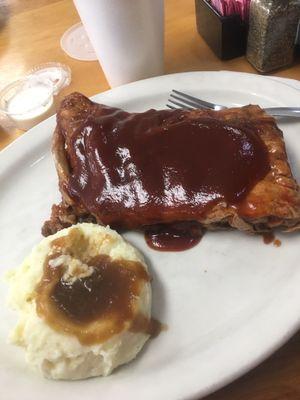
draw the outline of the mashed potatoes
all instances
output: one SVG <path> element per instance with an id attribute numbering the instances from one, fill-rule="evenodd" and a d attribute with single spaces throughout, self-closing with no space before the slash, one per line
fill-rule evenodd
<path id="1" fill-rule="evenodd" d="M 30 366 L 39 371 L 46 377 L 56 379 L 80 379 L 94 376 L 110 374 L 117 366 L 128 362 L 135 357 L 149 337 L 143 321 L 150 321 L 151 297 L 151 288 L 147 273 L 147 268 L 141 255 L 119 235 L 111 229 L 92 224 L 83 223 L 63 230 L 42 240 L 33 250 L 18 269 L 9 274 L 10 289 L 9 304 L 20 313 L 20 320 L 10 336 L 12 342 L 26 348 L 26 358 Z M 130 289 L 133 281 L 135 292 L 126 294 L 123 283 L 114 286 L 113 276 L 126 278 Z M 123 307 L 125 297 L 128 304 L 121 314 L 118 304 Z M 99 280 L 97 286 L 92 282 L 97 271 Z M 105 309 L 101 309 L 101 297 L 107 304 Z M 96 312 L 86 317 L 85 312 L 91 313 L 93 306 Z M 102 287 L 101 279 L 109 283 Z M 97 263 L 101 266 L 102 270 L 97 269 Z M 117 291 L 122 289 L 122 297 Z M 92 302 L 90 307 L 85 301 Z M 76 302 L 76 307 L 72 305 L 72 301 Z"/>

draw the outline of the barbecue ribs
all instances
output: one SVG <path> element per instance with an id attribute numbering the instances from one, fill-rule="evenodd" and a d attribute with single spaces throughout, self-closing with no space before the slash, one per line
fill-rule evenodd
<path id="1" fill-rule="evenodd" d="M 287 159 L 282 133 L 277 127 L 274 119 L 257 106 L 249 106 L 218 111 L 202 110 L 166 110 L 160 111 L 152 110 L 142 113 L 128 113 L 122 110 L 94 103 L 80 93 L 73 93 L 64 99 L 57 114 L 57 126 L 54 133 L 52 149 L 59 180 L 59 186 L 62 197 L 61 204 L 53 206 L 50 220 L 46 221 L 42 231 L 45 236 L 81 221 L 89 221 L 118 228 L 138 229 L 149 225 L 179 221 L 199 221 L 205 228 L 216 229 L 233 227 L 243 231 L 264 232 L 277 228 L 285 230 L 297 230 L 300 225 L 300 202 L 299 187 L 292 175 Z"/>

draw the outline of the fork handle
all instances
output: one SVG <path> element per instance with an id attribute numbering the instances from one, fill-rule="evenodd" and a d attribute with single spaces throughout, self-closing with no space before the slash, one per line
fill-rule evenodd
<path id="1" fill-rule="evenodd" d="M 269 114 L 273 116 L 283 116 L 300 118 L 300 107 L 280 107 L 276 108 L 265 108 L 264 110 Z"/>

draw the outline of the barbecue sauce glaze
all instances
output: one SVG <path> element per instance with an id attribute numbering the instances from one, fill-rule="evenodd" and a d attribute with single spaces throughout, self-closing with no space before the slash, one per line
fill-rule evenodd
<path id="1" fill-rule="evenodd" d="M 97 220 L 116 228 L 134 229 L 159 224 L 166 224 L 160 237 L 158 232 L 162 227 L 147 229 L 145 238 L 150 246 L 162 250 L 178 250 L 191 247 L 191 240 L 171 240 L 178 234 L 178 224 L 175 233 L 171 223 L 183 221 L 197 221 L 210 208 L 223 201 L 238 208 L 239 204 L 247 195 L 254 185 L 266 175 L 270 169 L 267 148 L 259 136 L 256 128 L 243 121 L 232 124 L 209 117 L 194 117 L 182 110 L 171 111 L 167 110 L 160 111 L 152 110 L 143 113 L 131 114 L 118 109 L 103 106 L 103 116 L 89 116 L 73 135 L 67 149 L 71 171 L 68 187 L 64 188 L 75 202 L 83 203 L 86 208 Z M 195 231 L 194 222 L 191 222 L 191 229 Z M 185 222 L 185 236 L 188 228 Z M 201 239 L 199 234 L 195 244 Z M 166 235 L 167 228 L 171 234 Z"/>

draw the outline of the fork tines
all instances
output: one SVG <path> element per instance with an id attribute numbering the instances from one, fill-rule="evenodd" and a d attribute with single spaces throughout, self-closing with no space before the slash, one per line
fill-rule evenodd
<path id="1" fill-rule="evenodd" d="M 190 110 L 198 108 L 211 109 L 222 108 L 224 107 L 202 100 L 195 97 L 182 92 L 173 89 L 168 100 L 167 107 L 174 109 L 182 108 L 186 109 L 190 109 Z"/>

